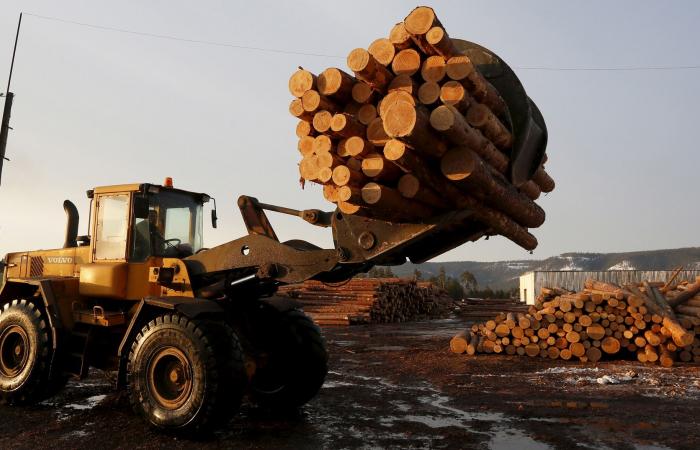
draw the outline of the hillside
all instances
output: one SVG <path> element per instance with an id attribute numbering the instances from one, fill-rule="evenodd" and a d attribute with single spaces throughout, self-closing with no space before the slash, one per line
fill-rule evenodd
<path id="1" fill-rule="evenodd" d="M 672 269 L 679 266 L 684 266 L 690 269 L 700 269 L 700 247 L 617 253 L 567 253 L 541 260 L 523 260 L 488 262 L 467 261 L 415 264 L 405 264 L 401 266 L 392 267 L 393 272 L 400 276 L 411 276 L 416 268 L 420 270 L 425 278 L 437 275 L 441 266 L 444 267 L 448 276 L 457 277 L 464 271 L 470 271 L 476 278 L 480 287 L 490 287 L 494 289 L 505 289 L 518 286 L 518 277 L 527 271 L 541 270 L 635 270 Z"/>

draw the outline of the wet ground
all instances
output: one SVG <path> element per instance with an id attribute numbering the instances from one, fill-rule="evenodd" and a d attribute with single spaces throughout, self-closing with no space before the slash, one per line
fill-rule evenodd
<path id="1" fill-rule="evenodd" d="M 449 338 L 464 325 L 455 319 L 408 324 L 347 327 L 325 330 L 331 355 L 331 370 L 321 394 L 294 417 L 273 417 L 245 404 L 237 418 L 206 441 L 192 441 L 153 432 L 136 417 L 124 400 L 110 389 L 110 374 L 99 372 L 83 382 L 71 382 L 62 394 L 37 406 L 18 408 L 0 407 L 0 448 L 284 448 L 407 448 L 568 449 L 575 448 L 648 449 L 700 449 L 700 365 L 681 365 L 668 370 L 629 362 L 603 362 L 595 365 L 521 357 L 493 356 L 464 357 L 448 353 Z"/>

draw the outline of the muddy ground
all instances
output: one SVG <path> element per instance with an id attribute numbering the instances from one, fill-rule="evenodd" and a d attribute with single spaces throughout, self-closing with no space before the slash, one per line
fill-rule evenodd
<path id="1" fill-rule="evenodd" d="M 0 448 L 284 448 L 440 448 L 545 449 L 549 448 L 700 449 L 700 365 L 682 365 L 669 369 L 650 367 L 633 362 L 603 362 L 596 365 L 519 357 L 497 356 L 462 357 L 448 353 L 449 338 L 464 324 L 456 319 L 407 324 L 362 326 L 324 330 L 331 355 L 330 372 L 321 394 L 294 417 L 273 417 L 245 404 L 238 418 L 206 440 L 193 441 L 155 433 L 134 415 L 122 397 L 112 392 L 109 373 L 96 372 L 87 380 L 71 382 L 61 394 L 35 407 L 0 407 Z M 606 375 L 621 384 L 600 384 Z"/>

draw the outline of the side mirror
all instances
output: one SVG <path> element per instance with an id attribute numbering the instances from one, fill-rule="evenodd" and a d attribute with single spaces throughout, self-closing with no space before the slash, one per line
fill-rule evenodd
<path id="1" fill-rule="evenodd" d="M 212 210 L 211 211 L 211 224 L 213 228 L 217 228 L 217 222 L 218 220 L 216 208 L 216 201 L 217 200 L 213 199 L 214 203 L 214 206 Z"/>

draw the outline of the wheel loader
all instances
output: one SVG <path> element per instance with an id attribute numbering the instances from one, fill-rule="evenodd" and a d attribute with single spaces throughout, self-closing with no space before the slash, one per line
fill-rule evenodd
<path id="1" fill-rule="evenodd" d="M 418 223 L 392 221 L 317 210 L 297 210 L 265 204 L 252 197 L 242 196 L 237 201 L 249 234 L 213 248 L 203 247 L 204 206 L 212 200 L 207 194 L 180 190 L 168 180 L 162 185 L 143 183 L 98 187 L 86 192 L 91 200 L 87 235 L 78 236 L 78 210 L 69 200 L 63 203 L 68 218 L 64 244 L 59 249 L 15 252 L 6 255 L 0 301 L 0 399 L 8 405 L 36 402 L 56 393 L 70 377 L 87 377 L 93 367 L 116 372 L 116 388 L 127 389 L 133 407 L 152 425 L 163 430 L 202 431 L 223 423 L 235 413 L 244 396 L 266 408 L 293 409 L 305 404 L 319 392 L 327 372 L 328 356 L 320 330 L 291 299 L 274 295 L 278 286 L 313 279 L 330 283 L 341 282 L 374 266 L 423 262 L 460 245 L 494 233 L 475 219 L 471 210 L 453 210 Z M 531 178 L 543 159 L 548 134 L 542 117 L 509 67 L 493 53 L 475 44 L 465 43 L 472 59 L 505 100 L 515 141 L 511 156 L 510 179 L 515 184 Z M 324 249 L 302 240 L 280 242 L 264 211 L 295 215 L 313 226 L 332 229 L 334 248 Z M 215 200 L 210 223 L 216 226 Z"/>

